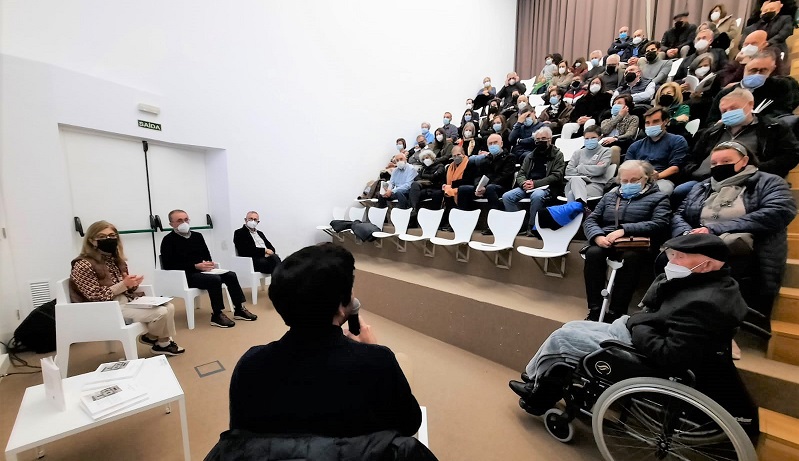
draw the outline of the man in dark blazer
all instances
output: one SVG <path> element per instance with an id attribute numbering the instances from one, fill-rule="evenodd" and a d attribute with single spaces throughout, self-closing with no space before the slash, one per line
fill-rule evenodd
<path id="1" fill-rule="evenodd" d="M 244 225 L 235 231 L 233 239 L 237 256 L 252 257 L 255 271 L 270 275 L 280 261 L 279 257 L 276 253 L 274 247 L 260 230 L 255 229 L 259 223 L 259 214 L 254 211 L 249 211 L 246 215 Z"/>

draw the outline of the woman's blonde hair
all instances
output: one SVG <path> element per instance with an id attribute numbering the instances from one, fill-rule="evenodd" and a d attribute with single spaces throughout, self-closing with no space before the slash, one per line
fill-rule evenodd
<path id="1" fill-rule="evenodd" d="M 675 82 L 667 82 L 662 85 L 658 90 L 655 96 L 655 101 L 659 106 L 659 100 L 661 95 L 664 90 L 668 88 L 672 89 L 674 93 L 675 103 L 679 105 L 683 103 L 683 97 L 681 88 L 679 84 Z"/>
<path id="2" fill-rule="evenodd" d="M 110 228 L 117 234 L 118 242 L 117 251 L 114 256 L 115 260 L 118 265 L 126 261 L 121 237 L 116 227 L 107 221 L 102 220 L 94 223 L 89 226 L 85 233 L 79 257 L 92 259 L 102 263 L 102 256 L 100 252 L 91 242 L 104 230 Z"/>
<path id="3" fill-rule="evenodd" d="M 655 169 L 650 163 L 642 160 L 627 160 L 619 166 L 617 175 L 616 182 L 620 184 L 620 178 L 622 171 L 625 171 L 633 169 L 637 169 L 643 173 L 641 174 L 647 178 L 647 184 L 653 184 L 655 181 Z"/>

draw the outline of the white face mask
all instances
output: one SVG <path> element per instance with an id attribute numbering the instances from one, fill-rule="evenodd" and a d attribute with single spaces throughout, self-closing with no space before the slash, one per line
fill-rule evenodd
<path id="1" fill-rule="evenodd" d="M 257 227 L 258 223 L 254 220 L 247 220 L 246 224 L 248 228 L 253 229 L 254 229 Z"/>
<path id="2" fill-rule="evenodd" d="M 468 130 L 464 131 L 464 137 L 468 139 L 472 137 L 472 133 L 473 134 L 471 130 Z"/>
<path id="3" fill-rule="evenodd" d="M 756 45 L 750 44 L 745 46 L 744 46 L 741 51 L 744 55 L 750 57 L 755 55 L 759 50 L 759 49 Z"/>
<path id="4" fill-rule="evenodd" d="M 184 223 L 186 222 L 182 223 L 177 227 L 177 231 L 184 234 L 188 233 L 190 229 L 190 227 L 189 223 Z"/>
<path id="5" fill-rule="evenodd" d="M 399 169 L 401 170 L 405 168 L 407 163 L 404 161 L 398 161 L 396 164 Z"/>
<path id="6" fill-rule="evenodd" d="M 559 67 L 558 72 L 562 75 L 566 73 L 566 68 L 564 67 Z"/>
<path id="7" fill-rule="evenodd" d="M 709 41 L 704 39 L 699 39 L 695 44 L 695 45 L 696 50 L 703 50 L 707 49 L 709 45 Z"/>
<path id="8" fill-rule="evenodd" d="M 634 37 L 632 41 L 633 43 L 633 44 L 637 45 L 639 44 L 643 41 L 642 37 Z"/>
<path id="9" fill-rule="evenodd" d="M 516 81 L 515 79 L 511 79 L 508 81 L 509 85 L 515 85 Z"/>
<path id="10" fill-rule="evenodd" d="M 473 108 L 473 104 L 469 103 L 470 104 L 466 104 L 466 108 L 468 109 L 472 109 Z"/>
<path id="11" fill-rule="evenodd" d="M 484 87 L 486 88 L 490 88 L 491 86 L 491 82 L 489 81 L 485 82 L 484 83 Z"/>
<path id="12" fill-rule="evenodd" d="M 707 263 L 709 261 L 703 261 L 703 262 L 691 268 L 687 268 L 683 266 L 676 264 L 672 262 L 668 262 L 664 269 L 667 279 L 670 280 L 678 278 L 683 278 L 687 277 L 693 273 L 693 270 Z"/>
<path id="13" fill-rule="evenodd" d="M 519 110 L 523 110 L 527 107 L 527 103 L 523 101 L 517 103 L 518 107 Z"/>
<path id="14" fill-rule="evenodd" d="M 428 157 L 423 160 L 423 164 L 428 167 L 432 165 L 433 164 L 433 160 Z"/>
<path id="15" fill-rule="evenodd" d="M 440 134 L 436 136 L 436 140 L 439 142 L 443 142 L 444 140 L 444 136 Z"/>
<path id="16" fill-rule="evenodd" d="M 704 77 L 709 71 L 710 70 L 709 66 L 704 66 L 697 68 L 695 71 L 695 75 L 700 78 Z"/>
<path id="17" fill-rule="evenodd" d="M 714 22 L 719 20 L 721 15 L 720 12 L 716 11 L 715 11 L 711 13 L 710 18 Z"/>
<path id="18" fill-rule="evenodd" d="M 594 94 L 598 93 L 601 89 L 601 85 L 599 84 L 591 84 L 589 88 L 591 93 L 595 93 Z"/>

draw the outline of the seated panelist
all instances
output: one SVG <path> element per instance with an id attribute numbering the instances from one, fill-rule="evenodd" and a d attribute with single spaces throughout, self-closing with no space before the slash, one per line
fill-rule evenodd
<path id="1" fill-rule="evenodd" d="M 252 258 L 255 271 L 270 275 L 280 260 L 279 256 L 275 253 L 275 248 L 266 237 L 257 227 L 260 222 L 258 213 L 254 211 L 249 211 L 245 218 L 245 224 L 240 228 L 235 231 L 233 239 L 237 255 Z"/>

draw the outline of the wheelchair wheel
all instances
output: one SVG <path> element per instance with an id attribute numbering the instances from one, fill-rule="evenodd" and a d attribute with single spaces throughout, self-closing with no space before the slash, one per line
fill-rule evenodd
<path id="1" fill-rule="evenodd" d="M 616 461 L 632 459 L 646 459 L 691 461 L 696 460 L 728 460 L 757 461 L 757 456 L 750 440 L 742 428 L 725 409 L 705 395 L 694 389 L 679 383 L 651 377 L 624 380 L 608 388 L 598 399 L 593 409 L 593 433 L 599 449 L 605 461 Z"/>
<path id="2" fill-rule="evenodd" d="M 567 420 L 563 416 L 564 412 L 557 408 L 551 408 L 544 415 L 544 423 L 547 430 L 554 438 L 563 443 L 571 441 L 574 435 L 574 428 L 571 422 Z"/>

